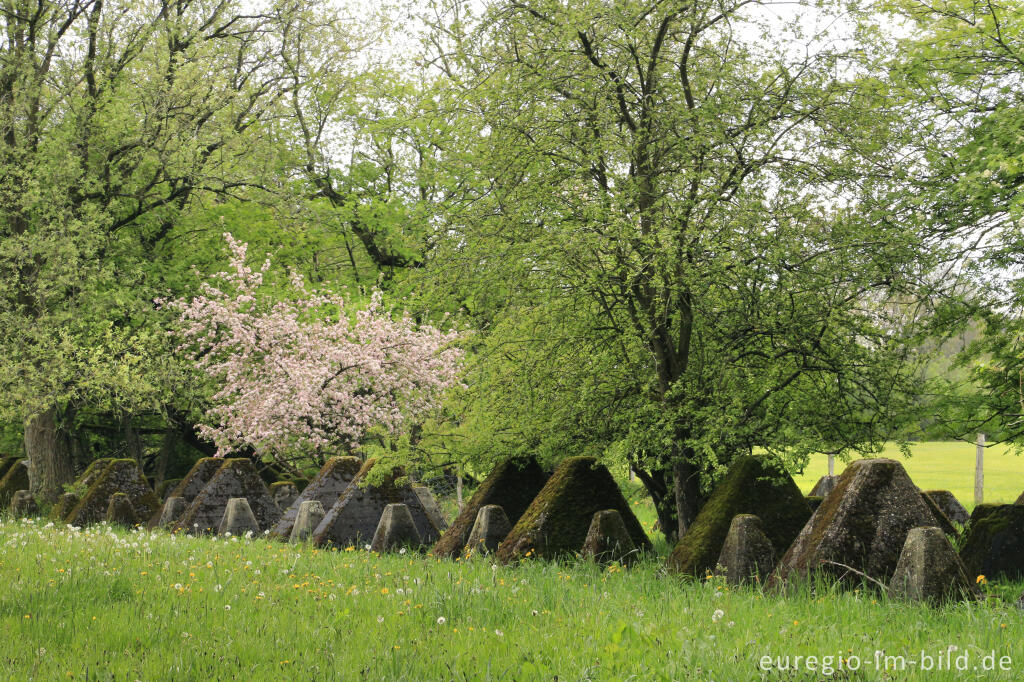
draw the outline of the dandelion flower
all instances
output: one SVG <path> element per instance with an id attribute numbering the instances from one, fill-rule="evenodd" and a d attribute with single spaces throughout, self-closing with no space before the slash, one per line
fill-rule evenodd
<path id="1" fill-rule="evenodd" d="M 442 625 L 446 623 L 446 618 L 442 616 L 440 616 L 436 621 L 438 625 Z"/>
<path id="2" fill-rule="evenodd" d="M 711 619 L 712 617 L 712 622 L 718 623 L 724 616 L 724 611 L 720 609 L 716 609 L 713 613 Z"/>

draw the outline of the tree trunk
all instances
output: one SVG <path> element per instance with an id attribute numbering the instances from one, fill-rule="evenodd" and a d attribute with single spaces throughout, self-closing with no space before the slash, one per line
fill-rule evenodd
<path id="1" fill-rule="evenodd" d="M 641 481 L 652 499 L 658 518 L 658 524 L 668 543 L 673 546 L 677 539 L 676 508 L 666 481 L 666 471 L 648 471 L 640 467 L 633 466 L 633 470 Z"/>
<path id="2" fill-rule="evenodd" d="M 51 408 L 27 420 L 25 425 L 24 442 L 29 465 L 30 489 L 36 500 L 41 503 L 50 504 L 55 503 L 63 492 L 63 485 L 74 481 L 73 450 L 70 436 L 64 426 L 58 423 L 58 416 L 56 407 Z"/>
<path id="3" fill-rule="evenodd" d="M 685 457 L 676 461 L 673 466 L 674 487 L 678 537 L 682 537 L 693 523 L 702 505 L 699 482 L 699 473 L 693 465 L 692 460 Z"/>
<path id="4" fill-rule="evenodd" d="M 134 427 L 131 416 L 126 414 L 121 417 L 123 438 L 125 443 L 127 455 L 136 461 L 142 467 L 142 444 L 137 431 Z"/>
<path id="5" fill-rule="evenodd" d="M 176 450 L 180 437 L 180 431 L 177 426 L 172 424 L 166 429 L 162 443 L 158 455 L 155 468 L 155 487 L 158 489 L 165 479 L 168 462 Z"/>

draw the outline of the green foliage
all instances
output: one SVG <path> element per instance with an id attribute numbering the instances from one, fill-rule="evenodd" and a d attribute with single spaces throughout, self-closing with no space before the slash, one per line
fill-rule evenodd
<path id="1" fill-rule="evenodd" d="M 494 3 L 477 21 L 437 27 L 437 40 L 452 42 L 452 86 L 471 131 L 450 157 L 464 184 L 446 213 L 448 232 L 439 240 L 423 277 L 412 276 L 425 300 L 461 306 L 466 320 L 481 332 L 468 374 L 465 452 L 532 454 L 551 460 L 586 454 L 626 460 L 639 470 L 661 509 L 671 506 L 672 465 L 684 461 L 697 471 L 687 496 L 700 498 L 736 455 L 764 449 L 798 467 L 812 451 L 869 452 L 896 434 L 915 410 L 919 378 L 910 336 L 919 322 L 891 303 L 911 294 L 933 263 L 921 248 L 917 223 L 890 222 L 866 206 L 873 193 L 874 167 L 891 149 L 886 127 L 897 111 L 878 109 L 884 86 L 834 75 L 861 58 L 823 40 L 806 49 L 800 32 L 766 24 L 749 3 L 658 4 L 575 1 L 567 3 Z M 816 3 L 822 16 L 845 11 L 845 5 Z M 850 138 L 868 140 L 864 149 L 847 143 Z"/>

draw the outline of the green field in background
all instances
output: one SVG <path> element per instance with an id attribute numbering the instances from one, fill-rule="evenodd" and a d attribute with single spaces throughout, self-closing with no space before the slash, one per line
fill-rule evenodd
<path id="1" fill-rule="evenodd" d="M 912 456 L 908 458 L 903 456 L 895 445 L 889 445 L 880 456 L 896 459 L 902 463 L 916 484 L 924 490 L 939 489 L 949 490 L 970 510 L 974 505 L 974 477 L 976 449 L 974 444 L 959 442 L 922 442 L 911 445 Z M 984 503 L 1013 503 L 1024 490 L 1024 456 L 1015 455 L 1008 446 L 994 445 L 986 448 L 984 458 Z M 817 456 L 812 458 L 802 474 L 793 475 L 796 481 L 806 495 L 821 476 L 827 473 L 827 457 Z M 835 467 L 836 473 L 842 473 L 847 463 L 837 459 Z"/>

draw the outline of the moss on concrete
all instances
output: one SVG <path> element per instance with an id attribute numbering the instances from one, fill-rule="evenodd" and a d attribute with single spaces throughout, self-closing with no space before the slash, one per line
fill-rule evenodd
<path id="1" fill-rule="evenodd" d="M 21 490 L 28 490 L 30 486 L 28 470 L 28 459 L 19 459 L 11 465 L 2 479 L 0 479 L 0 509 L 5 509 L 9 506 L 14 494 Z"/>
<path id="2" fill-rule="evenodd" d="M 969 518 L 968 523 L 969 526 L 973 526 L 990 514 L 998 509 L 1002 505 L 992 504 L 978 504 L 973 510 Z"/>
<path id="3" fill-rule="evenodd" d="M 610 473 L 592 457 L 573 457 L 562 462 L 522 515 L 498 549 L 496 556 L 502 562 L 516 561 L 528 557 L 536 557 L 552 559 L 577 553 L 582 549 L 594 514 L 599 511 L 613 509 L 618 511 L 636 547 L 642 552 L 651 550 L 651 544 Z"/>
<path id="4" fill-rule="evenodd" d="M 161 497 L 162 501 L 172 497 L 181 497 L 190 505 L 223 465 L 225 461 L 223 458 L 207 457 L 198 460 L 187 473 L 170 492 Z M 153 528 L 158 526 L 162 512 L 159 510 L 149 518 L 148 527 Z"/>
<path id="5" fill-rule="evenodd" d="M 270 536 L 277 539 L 289 540 L 302 503 L 308 501 L 318 501 L 326 511 L 331 509 L 359 473 L 364 463 L 356 457 L 332 457 L 327 461 L 315 477 L 306 485 L 299 487 L 300 494 L 283 513 L 271 531 Z"/>
<path id="6" fill-rule="evenodd" d="M 319 526 L 314 531 L 311 541 L 318 546 L 346 546 L 356 543 L 369 543 L 374 536 L 381 517 L 387 504 L 401 503 L 407 506 L 423 544 L 432 544 L 440 537 L 440 530 L 431 520 L 418 497 L 409 484 L 398 484 L 399 480 L 405 478 L 403 470 L 396 468 L 391 470 L 374 485 L 367 485 L 368 475 L 375 465 L 375 460 L 371 459 L 364 463 L 345 491 L 326 513 Z"/>
<path id="7" fill-rule="evenodd" d="M 13 465 L 22 458 L 11 456 L 7 456 L 0 459 L 0 481 L 4 477 Z"/>
<path id="8" fill-rule="evenodd" d="M 971 578 L 983 575 L 990 580 L 997 579 L 1019 580 L 1024 577 L 1024 506 L 1015 505 L 995 505 L 982 517 L 970 523 L 960 553 L 960 557 Z"/>
<path id="9" fill-rule="evenodd" d="M 244 458 L 220 460 L 222 465 L 192 502 L 173 529 L 193 534 L 212 534 L 217 532 L 230 498 L 246 498 L 261 531 L 272 527 L 278 519 L 280 513 L 261 477 L 256 471 L 251 460 Z"/>
<path id="10" fill-rule="evenodd" d="M 860 582 L 860 578 L 838 564 L 851 567 L 883 582 L 891 579 L 909 530 L 914 527 L 935 525 L 934 516 L 900 463 L 889 458 L 856 460 L 848 466 L 831 492 L 780 560 L 770 581 L 775 587 L 799 579 L 806 579 L 811 572 L 823 571 L 841 579 Z"/>
<path id="11" fill-rule="evenodd" d="M 716 487 L 688 531 L 677 543 L 667 562 L 669 571 L 702 577 L 714 569 L 734 517 L 740 514 L 755 514 L 760 518 L 777 556 L 781 556 L 800 532 L 811 516 L 811 510 L 798 487 L 786 471 L 773 461 L 760 457 L 746 456 L 737 459 Z"/>
<path id="12" fill-rule="evenodd" d="M 463 552 L 480 509 L 489 505 L 497 505 L 501 507 L 512 526 L 516 524 L 536 496 L 543 488 L 548 478 L 534 458 L 508 459 L 499 464 L 481 484 L 452 524 L 433 548 L 432 554 L 437 557 L 455 558 Z"/>
<path id="13" fill-rule="evenodd" d="M 64 522 L 71 525 L 82 526 L 101 521 L 105 518 L 110 499 L 115 494 L 121 492 L 127 495 L 136 514 L 142 519 L 157 512 L 160 506 L 159 501 L 147 482 L 136 462 L 131 459 L 114 459 L 95 477 L 89 488 L 69 514 L 65 517 Z"/>

